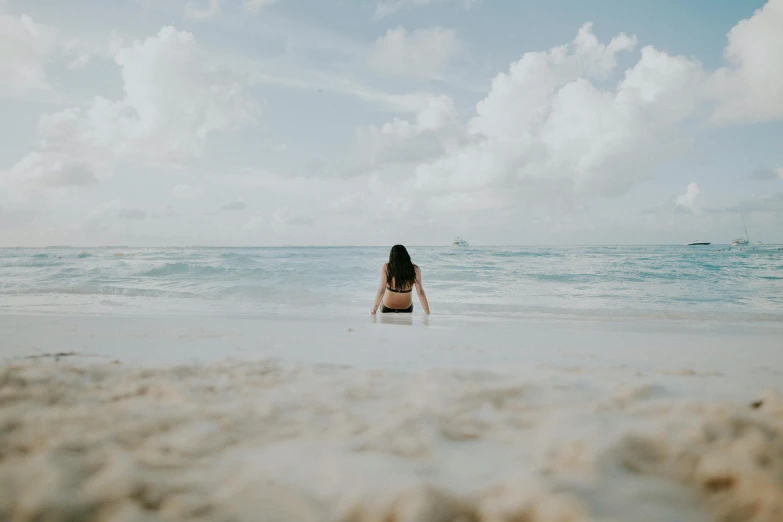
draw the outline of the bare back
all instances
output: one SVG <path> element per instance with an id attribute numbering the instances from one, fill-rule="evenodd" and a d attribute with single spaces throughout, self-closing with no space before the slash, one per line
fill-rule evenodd
<path id="1" fill-rule="evenodd" d="M 416 277 L 414 285 L 406 288 L 397 288 L 393 277 L 390 285 L 387 284 L 388 270 L 388 264 L 383 264 L 381 271 L 381 276 L 377 293 L 382 294 L 382 302 L 386 307 L 394 309 L 404 309 L 410 307 L 412 303 L 412 291 L 414 286 L 425 313 L 429 314 L 429 308 L 421 281 L 421 272 L 418 266 L 414 265 Z"/>

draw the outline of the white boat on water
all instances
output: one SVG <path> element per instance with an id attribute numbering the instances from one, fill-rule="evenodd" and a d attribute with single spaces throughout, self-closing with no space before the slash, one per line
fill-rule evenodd
<path id="1" fill-rule="evenodd" d="M 745 246 L 749 244 L 749 236 L 747 228 L 744 220 L 744 216 L 741 212 L 741 217 L 743 225 L 745 232 L 745 238 L 741 238 L 735 239 L 731 242 L 732 246 Z"/>
<path id="2" fill-rule="evenodd" d="M 688 246 L 699 246 L 710 245 L 711 243 L 707 241 L 695 240 L 692 241 L 685 244 Z"/>
<path id="3" fill-rule="evenodd" d="M 468 242 L 464 240 L 464 239 L 460 237 L 456 237 L 452 242 L 452 246 L 461 247 L 465 247 L 469 246 Z"/>

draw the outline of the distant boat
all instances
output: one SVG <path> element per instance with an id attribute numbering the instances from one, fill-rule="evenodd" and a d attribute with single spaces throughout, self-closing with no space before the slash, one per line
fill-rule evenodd
<path id="1" fill-rule="evenodd" d="M 731 244 L 734 246 L 744 246 L 749 244 L 749 234 L 744 220 L 744 216 L 741 212 L 741 217 L 744 229 L 746 233 L 745 238 L 740 238 L 732 240 Z"/>
<path id="2" fill-rule="evenodd" d="M 707 241 L 694 240 L 685 244 L 688 246 L 699 246 L 710 245 L 711 243 Z"/>
<path id="3" fill-rule="evenodd" d="M 469 246 L 468 242 L 464 240 L 464 239 L 460 237 L 456 237 L 452 242 L 452 246 L 461 247 L 465 247 Z"/>

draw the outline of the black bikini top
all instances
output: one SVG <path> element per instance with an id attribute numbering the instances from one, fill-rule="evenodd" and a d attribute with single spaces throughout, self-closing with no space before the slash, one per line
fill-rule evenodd
<path id="1" fill-rule="evenodd" d="M 412 288 L 406 290 L 402 290 L 392 289 L 391 287 L 387 286 L 386 289 L 396 293 L 410 293 L 412 290 Z"/>

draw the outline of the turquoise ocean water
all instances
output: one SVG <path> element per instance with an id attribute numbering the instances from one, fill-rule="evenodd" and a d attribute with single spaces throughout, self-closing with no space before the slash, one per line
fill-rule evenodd
<path id="1" fill-rule="evenodd" d="M 783 252 L 776 246 L 747 247 L 742 250 L 715 245 L 704 247 L 668 246 L 548 247 L 408 247 L 415 261 L 423 269 L 423 282 L 434 314 L 494 318 L 555 317 L 607 320 L 709 320 L 783 323 Z M 388 247 L 211 248 L 107 248 L 79 249 L 56 247 L 44 249 L 0 249 L 0 312 L 204 314 L 286 314 L 351 315 L 368 313 L 378 283 L 380 267 L 388 255 Z"/>

